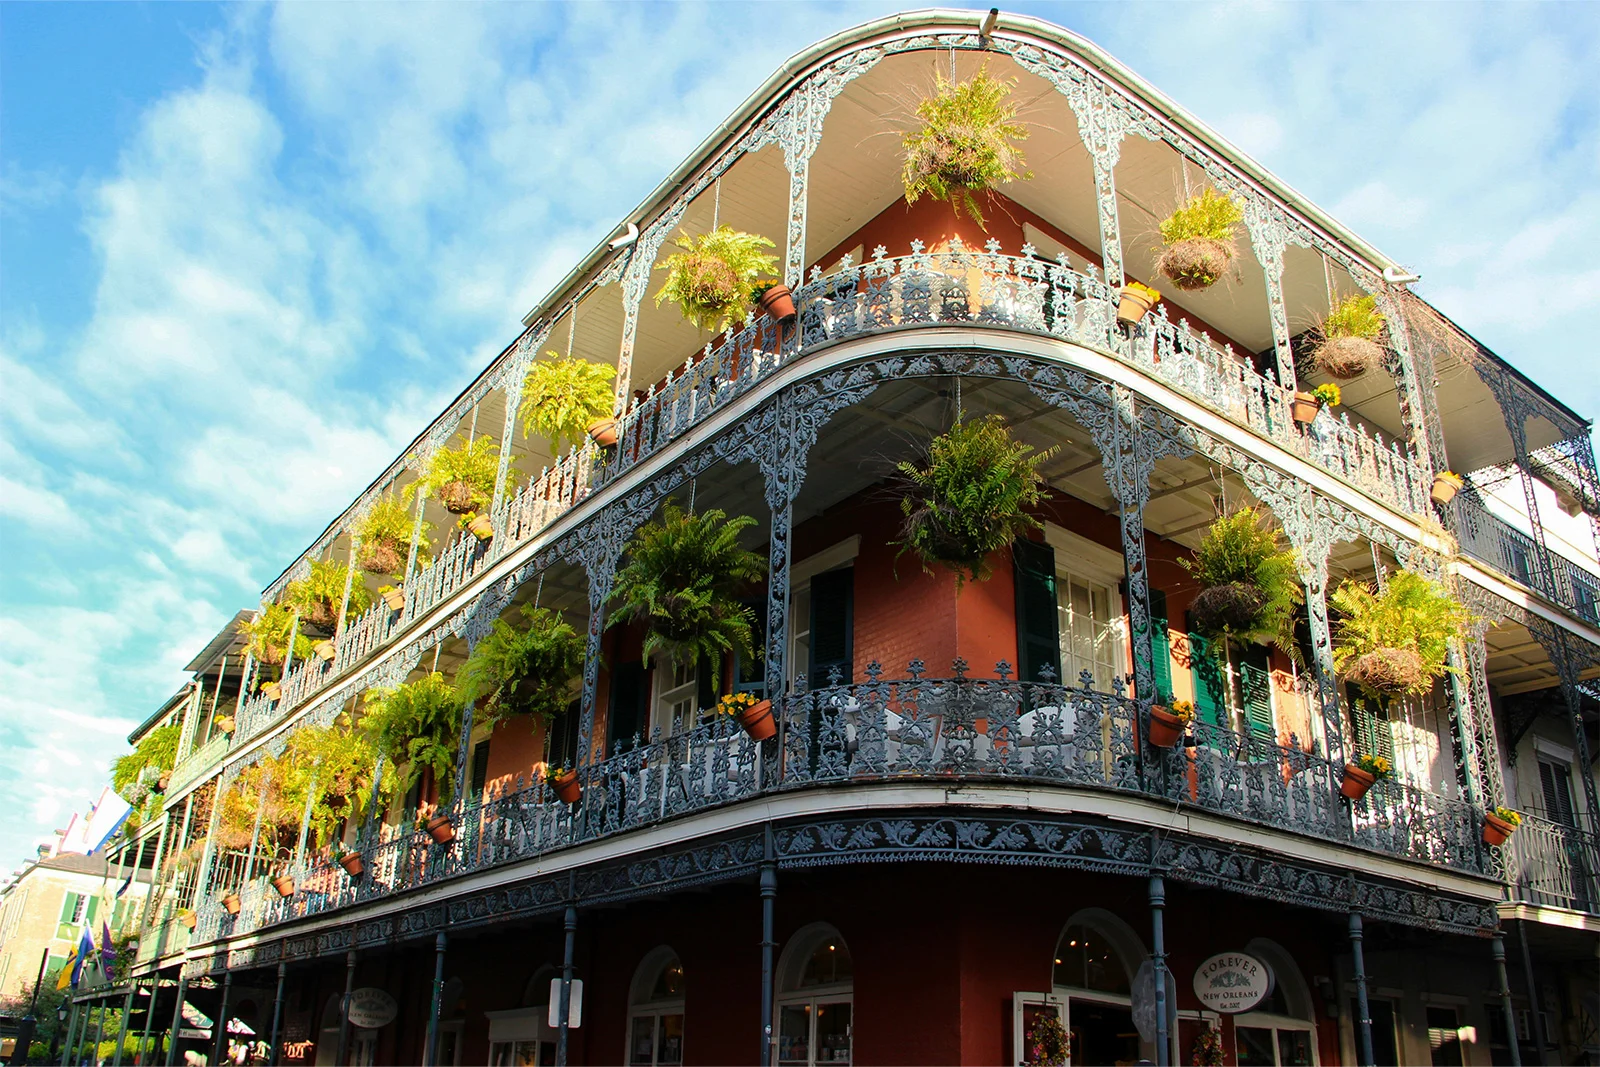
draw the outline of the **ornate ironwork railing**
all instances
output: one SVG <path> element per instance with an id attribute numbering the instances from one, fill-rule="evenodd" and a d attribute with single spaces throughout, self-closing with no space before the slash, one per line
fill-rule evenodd
<path id="1" fill-rule="evenodd" d="M 1403 512 L 1425 511 L 1431 478 L 1410 449 L 1326 412 L 1305 429 L 1288 415 L 1292 392 L 1238 354 L 1168 316 L 1164 304 L 1128 330 L 1116 324 L 1117 293 L 1096 272 L 1038 258 L 1030 246 L 1020 255 L 1003 254 L 994 240 L 982 252 L 959 245 L 932 253 L 916 240 L 909 255 L 891 256 L 880 246 L 869 260 L 823 277 L 818 269 L 795 294 L 797 318 L 788 326 L 760 315 L 650 388 L 621 415 L 618 445 L 606 450 L 587 442 L 506 495 L 492 519 L 496 535 L 488 545 L 463 531 L 405 585 L 405 608 L 396 616 L 381 601 L 340 635 L 333 661 L 308 660 L 291 666 L 276 703 L 257 693 L 241 706 L 240 738 L 254 736 L 378 648 L 404 626 L 458 591 L 492 561 L 532 538 L 597 488 L 609 484 L 686 434 L 794 359 L 832 343 L 874 334 L 940 325 L 1037 334 L 1105 351 Z"/>
<path id="2" fill-rule="evenodd" d="M 1593 833 L 1526 814 L 1519 828 L 1510 838 L 1505 848 L 1509 855 L 1507 865 L 1512 899 L 1600 915 L 1600 839 Z"/>
<path id="3" fill-rule="evenodd" d="M 1160 750 L 1144 742 L 1145 707 L 1115 684 L 1110 692 L 1095 691 L 1086 675 L 1079 686 L 1017 682 L 1003 663 L 996 678 L 968 678 L 960 661 L 952 677 L 929 679 L 918 661 L 904 680 L 885 680 L 874 663 L 861 683 L 831 685 L 789 696 L 776 709 L 781 732 L 774 743 L 754 743 L 730 718 L 717 717 L 668 736 L 657 735 L 579 770 L 584 793 L 576 805 L 561 804 L 542 781 L 517 782 L 456 810 L 456 840 L 443 847 L 415 828 L 385 828 L 362 846 L 366 873 L 355 880 L 328 859 L 305 864 L 296 871 L 299 891 L 289 900 L 261 894 L 230 924 L 211 903 L 217 931 L 232 933 L 347 906 L 474 871 L 658 824 L 676 816 L 786 791 L 846 783 L 1001 781 L 1037 788 L 1087 788 L 1142 797 L 1383 855 L 1482 874 L 1496 874 L 1496 858 L 1481 841 L 1482 813 L 1467 802 L 1386 780 L 1353 805 L 1338 793 L 1343 769 L 1316 751 L 1210 725 L 1196 725 L 1182 747 Z"/>
<path id="4" fill-rule="evenodd" d="M 1551 600 L 1568 608 L 1592 623 L 1600 624 L 1600 576 L 1557 553 L 1548 553 L 1550 571 L 1546 570 L 1538 545 L 1532 536 L 1517 529 L 1469 498 L 1467 494 L 1458 495 L 1459 539 L 1462 548 L 1471 555 L 1543 594 Z"/>
<path id="5" fill-rule="evenodd" d="M 166 791 L 168 795 L 175 795 L 198 779 L 202 778 L 220 762 L 230 746 L 230 739 L 226 734 L 218 733 L 201 746 L 193 750 L 183 759 L 178 762 L 171 773 Z"/>

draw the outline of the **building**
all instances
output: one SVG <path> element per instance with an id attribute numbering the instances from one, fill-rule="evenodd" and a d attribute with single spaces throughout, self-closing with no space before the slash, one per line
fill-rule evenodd
<path id="1" fill-rule="evenodd" d="M 26 865 L 0 898 L 0 998 L 20 997 L 39 977 L 41 960 L 45 960 L 45 974 L 57 974 L 77 943 L 85 923 L 92 931 L 97 946 L 102 939 L 101 923 L 106 923 L 114 937 L 137 930 L 151 880 L 147 870 L 129 882 L 130 870 L 120 870 L 104 851 L 89 855 L 69 851 L 51 855 L 43 848 L 37 860 Z M 127 890 L 117 895 L 126 881 Z"/>
<path id="2" fill-rule="evenodd" d="M 922 12 L 878 20 L 808 48 L 778 71 L 529 315 L 503 353 L 263 592 L 262 629 L 281 620 L 278 652 L 263 662 L 227 628 L 193 664 L 164 811 L 137 840 L 153 842 L 163 875 L 140 944 L 139 979 L 273 1037 L 287 1063 L 1023 1063 L 1053 1014 L 1069 1034 L 1074 1062 L 1187 1062 L 1214 1031 L 1229 1064 L 1595 1062 L 1598 826 L 1593 755 L 1600 669 L 1599 493 L 1588 423 L 1407 289 L 1413 277 L 1074 33 L 1022 16 Z M 761 654 L 712 668 L 646 656 L 643 625 L 622 621 L 611 599 L 640 526 L 673 504 L 700 516 L 719 510 L 755 520 L 739 534 L 767 564 L 748 589 Z M 1010 434 L 1047 454 L 1037 528 L 986 557 L 987 581 L 900 556 L 900 496 L 887 483 L 956 418 L 998 415 Z M 422 774 L 405 759 L 349 771 L 357 736 L 337 733 L 399 686 L 456 682 L 469 655 L 526 608 L 556 609 L 583 639 L 581 680 L 550 722 L 500 717 L 481 701 L 430 730 L 447 758 Z M 985 228 L 951 202 L 905 198 L 905 100 L 930 91 L 936 76 L 1008 80 L 1025 112 L 1027 176 L 982 196 Z M 1329 598 L 1346 580 L 1448 587 L 1471 611 L 1448 646 L 1450 672 L 1421 695 L 1379 704 L 1335 666 Z M 1215 651 L 1191 616 L 1200 588 L 1185 568 L 1220 506 L 1259 507 L 1296 554 L 1289 652 L 1248 640 Z M 677 237 L 724 226 L 772 239 L 779 274 L 798 309 L 792 322 L 764 312 L 724 334 L 649 299 Z M 615 441 L 551 450 L 522 411 L 528 374 L 553 350 L 614 368 Z M 1177 288 L 1159 276 L 1147 234 L 1189 196 L 1212 189 L 1240 208 L 1237 255 L 1212 288 Z M 1297 394 L 1325 383 L 1318 324 L 1349 297 L 1369 296 L 1383 318 L 1380 361 L 1345 383 L 1337 409 L 1297 406 Z M 493 484 L 457 519 L 417 479 L 462 438 L 481 442 Z M 390 538 L 391 578 L 327 583 L 369 555 L 355 535 L 381 508 L 399 507 L 410 539 Z M 722 694 L 747 691 L 773 702 L 775 738 L 755 741 L 730 716 L 707 715 Z M 1198 707 L 1185 742 L 1151 744 L 1152 705 L 1187 699 Z M 1348 800 L 1345 764 L 1380 754 L 1392 777 Z M 311 786 L 302 819 L 281 814 L 297 766 L 339 783 Z M 1161 289 L 1154 311 L 1120 319 L 1122 286 L 1136 280 Z M 534 770 L 576 764 L 578 799 L 564 802 Z M 1488 812 L 1507 805 L 1525 814 L 1501 846 L 1485 839 Z M 352 738 L 300 764 L 307 737 Z"/>

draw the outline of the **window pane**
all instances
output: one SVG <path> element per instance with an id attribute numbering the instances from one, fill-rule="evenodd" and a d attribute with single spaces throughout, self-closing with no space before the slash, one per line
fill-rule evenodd
<path id="1" fill-rule="evenodd" d="M 1273 1043 L 1273 1032 L 1270 1028 L 1247 1027 L 1236 1027 L 1236 1038 L 1237 1060 L 1239 1067 L 1274 1067 L 1276 1061 Z"/>
<path id="2" fill-rule="evenodd" d="M 655 1016 L 638 1016 L 633 1019 L 630 1047 L 630 1064 L 648 1066 L 654 1063 L 654 1038 Z"/>
<path id="3" fill-rule="evenodd" d="M 1107 941 L 1100 935 L 1086 926 L 1074 925 L 1066 931 L 1058 948 L 1053 980 L 1055 985 L 1125 994 L 1130 991 L 1126 972 Z"/>
<path id="4" fill-rule="evenodd" d="M 1280 1062 L 1285 1067 L 1312 1067 L 1313 1062 L 1312 1045 L 1312 1035 L 1309 1031 L 1299 1030 L 1281 1030 L 1277 1031 Z"/>
<path id="5" fill-rule="evenodd" d="M 811 1014 L 809 1005 L 788 1005 L 781 1008 L 778 1046 L 779 1064 L 807 1065 L 810 1061 L 809 1049 Z"/>
<path id="6" fill-rule="evenodd" d="M 829 938 L 820 943 L 808 961 L 800 978 L 799 989 L 850 980 L 853 972 L 851 958 L 845 944 L 839 938 Z"/>
<path id="7" fill-rule="evenodd" d="M 654 983 L 651 995 L 651 1001 L 682 999 L 683 995 L 683 973 L 680 961 L 675 956 L 664 964 Z"/>
<path id="8" fill-rule="evenodd" d="M 657 1064 L 666 1065 L 677 1065 L 682 1063 L 684 1019 L 683 1014 L 673 1014 L 660 1017 L 660 1049 Z"/>
<path id="9" fill-rule="evenodd" d="M 849 1064 L 851 1056 L 850 1042 L 851 1034 L 851 1003 L 826 1003 L 818 1005 L 816 1024 L 816 1063 Z"/>
<path id="10" fill-rule="evenodd" d="M 1463 1067 L 1463 1052 L 1459 1032 L 1459 1018 L 1455 1008 L 1430 1006 L 1426 1012 L 1432 1065 L 1436 1067 Z"/>

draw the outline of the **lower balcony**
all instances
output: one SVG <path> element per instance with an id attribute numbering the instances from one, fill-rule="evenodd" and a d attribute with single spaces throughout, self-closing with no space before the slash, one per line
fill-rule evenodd
<path id="1" fill-rule="evenodd" d="M 993 678 L 968 678 L 960 661 L 950 677 L 931 678 L 913 661 L 907 679 L 885 680 L 876 664 L 867 667 L 867 681 L 803 690 L 777 703 L 775 740 L 755 742 L 730 718 L 721 715 L 670 737 L 655 737 L 581 770 L 581 799 L 564 804 L 541 782 L 523 783 L 455 813 L 455 839 L 441 846 L 422 830 L 386 826 L 362 847 L 365 871 L 356 879 L 328 859 L 300 866 L 287 899 L 270 890 L 263 877 L 229 879 L 244 907 L 230 920 L 213 900 L 203 910 L 197 944 L 328 912 L 656 825 L 695 812 L 803 790 L 929 784 L 955 789 L 991 787 L 994 803 L 1023 808 L 1046 802 L 1101 809 L 1121 798 L 1151 801 L 1189 816 L 1219 815 L 1237 841 L 1288 833 L 1307 840 L 1307 850 L 1339 847 L 1341 868 L 1398 860 L 1470 875 L 1493 876 L 1500 860 L 1481 840 L 1482 812 L 1469 803 L 1392 780 L 1381 781 L 1355 803 L 1339 793 L 1343 769 L 1317 752 L 1210 725 L 1196 725 L 1175 748 L 1154 748 L 1146 739 L 1139 703 L 1113 684 L 1112 690 L 1015 681 L 1004 663 Z"/>

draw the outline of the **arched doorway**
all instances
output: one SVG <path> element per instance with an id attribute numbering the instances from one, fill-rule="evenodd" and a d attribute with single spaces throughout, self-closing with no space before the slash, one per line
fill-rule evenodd
<path id="1" fill-rule="evenodd" d="M 667 946 L 661 946 L 646 955 L 637 969 L 630 990 L 628 1030 L 628 1062 L 631 1067 L 661 1067 L 683 1063 L 685 981 L 682 965 L 676 953 Z"/>
<path id="2" fill-rule="evenodd" d="M 1315 1067 L 1318 1063 L 1314 1004 L 1308 987 L 1293 957 L 1276 942 L 1257 937 L 1246 944 L 1245 952 L 1265 962 L 1272 973 L 1273 981 L 1271 993 L 1253 1010 L 1234 1016 L 1235 1045 L 1238 1064 L 1243 1067 Z"/>
<path id="3" fill-rule="evenodd" d="M 1077 912 L 1068 921 L 1059 938 L 1053 958 L 1051 1000 L 1057 1008 L 1068 1037 L 1071 1064 L 1106 1064 L 1138 1061 L 1145 1053 L 1133 1021 L 1131 992 L 1133 977 L 1146 952 L 1142 941 L 1124 921 L 1106 910 L 1094 908 Z"/>
<path id="4" fill-rule="evenodd" d="M 779 1067 L 809 1067 L 816 1064 L 850 1064 L 852 1051 L 853 995 L 853 963 L 847 945 L 837 929 L 823 922 L 805 927 L 791 937 L 780 958 L 777 974 L 776 1023 Z"/>

